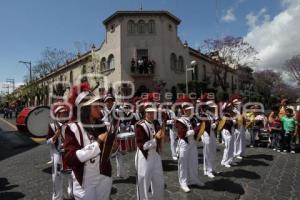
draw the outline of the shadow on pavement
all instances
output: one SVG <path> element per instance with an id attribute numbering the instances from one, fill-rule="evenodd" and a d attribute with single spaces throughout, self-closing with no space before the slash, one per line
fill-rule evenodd
<path id="1" fill-rule="evenodd" d="M 117 188 L 116 187 L 112 187 L 111 191 L 111 195 L 118 193 L 117 192 Z"/>
<path id="2" fill-rule="evenodd" d="M 34 142 L 28 137 L 26 135 L 20 134 L 20 133 L 16 131 L 17 132 L 0 132 L 0 161 L 4 159 L 8 158 L 17 154 L 24 152 L 37 146 L 38 144 Z"/>
<path id="3" fill-rule="evenodd" d="M 243 159 L 242 161 L 238 163 L 237 167 L 244 166 L 250 166 L 248 165 L 253 166 L 268 166 L 270 165 L 266 163 L 266 162 L 258 160 L 247 159 Z"/>
<path id="4" fill-rule="evenodd" d="M 274 160 L 273 159 L 273 155 L 258 154 L 256 155 L 252 155 L 246 156 L 246 159 L 262 159 L 270 161 Z"/>
<path id="5" fill-rule="evenodd" d="M 245 192 L 242 186 L 239 184 L 227 179 L 218 179 L 220 180 L 215 180 L 207 182 L 206 182 L 204 187 L 201 187 L 205 190 L 206 189 L 217 191 L 225 191 L 230 193 L 239 194 L 241 195 L 245 193 Z"/>
<path id="6" fill-rule="evenodd" d="M 222 172 L 218 175 L 224 177 L 228 177 L 243 178 L 252 179 L 259 179 L 262 177 L 255 172 L 253 172 L 241 169 L 238 169 L 233 171 Z"/>
<path id="7" fill-rule="evenodd" d="M 11 200 L 20 199 L 26 196 L 22 193 L 18 192 L 5 192 L 12 189 L 18 187 L 18 185 L 10 185 L 10 183 L 9 183 L 7 178 L 0 178 L 0 200 Z"/>
<path id="8" fill-rule="evenodd" d="M 170 160 L 162 160 L 163 171 L 177 171 L 178 169 L 178 164 L 177 166 L 178 161 Z"/>
<path id="9" fill-rule="evenodd" d="M 43 172 L 48 174 L 52 174 L 52 166 L 51 166 L 49 167 L 48 167 L 42 170 Z"/>
<path id="10" fill-rule="evenodd" d="M 136 177 L 134 176 L 129 176 L 129 177 L 125 179 L 121 179 L 113 180 L 113 184 L 123 183 L 132 184 L 136 184 Z"/>

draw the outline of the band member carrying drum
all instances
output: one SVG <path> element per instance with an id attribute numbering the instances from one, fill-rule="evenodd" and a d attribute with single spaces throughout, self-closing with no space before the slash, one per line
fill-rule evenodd
<path id="1" fill-rule="evenodd" d="M 163 173 L 162 162 L 161 157 L 158 152 L 159 152 L 158 148 L 162 138 L 163 138 L 163 133 L 157 125 L 156 127 L 154 123 L 155 116 L 157 109 L 154 103 L 145 102 L 145 119 L 139 121 L 136 125 L 135 131 L 137 147 L 137 150 L 135 158 L 135 165 L 137 172 L 137 195 L 138 199 L 143 200 L 147 200 L 151 199 L 160 200 L 164 199 L 164 178 Z M 148 193 L 151 186 L 152 195 Z M 155 124 L 158 125 L 158 123 Z"/>
<path id="2" fill-rule="evenodd" d="M 47 144 L 51 144 L 51 156 L 53 160 L 52 165 L 52 172 L 53 190 L 52 199 L 55 200 L 62 200 L 63 198 L 63 174 L 62 174 L 64 166 L 63 165 L 63 161 L 62 157 L 63 151 L 63 133 L 65 128 L 65 124 L 68 120 L 69 111 L 67 106 L 61 103 L 59 103 L 53 106 L 53 108 L 54 122 L 49 124 L 49 129 L 47 139 Z M 65 174 L 68 180 L 68 186 L 67 190 L 68 198 L 72 198 L 72 180 L 70 174 Z"/>
<path id="3" fill-rule="evenodd" d="M 116 117 L 116 113 L 122 114 L 121 110 L 115 107 L 117 107 L 117 106 L 115 102 L 115 98 L 110 94 L 108 94 L 103 98 L 105 105 L 103 112 L 104 110 L 104 115 L 103 120 L 109 130 L 111 123 L 111 121 Z M 117 177 L 121 178 L 125 178 L 127 176 L 126 173 L 124 161 L 124 155 L 118 150 L 114 153 L 116 161 L 116 165 Z M 120 123 L 120 127 L 121 126 L 124 124 Z M 129 125 L 128 129 L 130 127 Z"/>
<path id="4" fill-rule="evenodd" d="M 109 200 L 112 185 L 111 170 L 111 166 L 109 161 L 104 165 L 100 165 L 101 162 L 100 157 L 103 153 L 105 145 L 106 139 L 108 136 L 107 128 L 102 120 L 102 115 L 100 102 L 100 98 L 95 96 L 91 92 L 82 92 L 76 97 L 75 95 L 75 104 L 78 113 L 76 113 L 79 117 L 76 122 L 69 123 L 69 124 L 65 132 L 65 155 L 68 165 L 72 168 L 73 186 L 73 192 L 76 200 Z"/>

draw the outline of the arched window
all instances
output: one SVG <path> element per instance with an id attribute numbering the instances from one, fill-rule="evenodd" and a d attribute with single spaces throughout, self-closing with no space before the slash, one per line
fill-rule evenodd
<path id="1" fill-rule="evenodd" d="M 73 84 L 73 71 L 70 71 L 70 84 Z"/>
<path id="2" fill-rule="evenodd" d="M 104 56 L 101 60 L 100 65 L 100 71 L 102 71 L 106 70 L 106 59 Z"/>
<path id="3" fill-rule="evenodd" d="M 138 25 L 138 33 L 142 33 L 141 34 L 145 33 L 145 24 L 144 20 L 139 20 Z"/>
<path id="4" fill-rule="evenodd" d="M 149 33 L 155 33 L 155 21 L 154 20 L 150 20 L 149 23 L 149 27 L 148 25 L 149 29 Z"/>
<path id="5" fill-rule="evenodd" d="M 113 54 L 110 54 L 108 58 L 107 69 L 114 69 L 115 67 L 114 58 Z"/>
<path id="6" fill-rule="evenodd" d="M 131 34 L 135 33 L 135 24 L 133 20 L 129 20 L 127 24 L 128 33 Z"/>
<path id="7" fill-rule="evenodd" d="M 179 56 L 178 61 L 178 71 L 182 72 L 186 71 L 184 69 L 184 60 L 182 56 Z"/>
<path id="8" fill-rule="evenodd" d="M 175 72 L 177 65 L 177 58 L 175 54 L 176 53 L 172 53 L 170 56 L 170 66 L 171 70 L 174 70 Z"/>

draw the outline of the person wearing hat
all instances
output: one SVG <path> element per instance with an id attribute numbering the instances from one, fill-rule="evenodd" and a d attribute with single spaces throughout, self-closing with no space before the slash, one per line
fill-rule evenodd
<path id="1" fill-rule="evenodd" d="M 225 168 L 230 168 L 233 163 L 234 151 L 234 140 L 232 131 L 233 127 L 233 120 L 231 119 L 232 105 L 231 103 L 225 102 L 222 106 L 221 111 L 222 109 L 222 118 L 219 122 L 218 126 L 218 130 L 221 131 L 223 141 L 224 141 L 225 146 L 221 163 L 221 165 L 227 167 Z"/>
<path id="2" fill-rule="evenodd" d="M 65 129 L 65 123 L 69 120 L 67 120 L 69 113 L 68 109 L 65 104 L 60 103 L 56 103 L 53 107 L 52 111 L 55 118 L 53 123 L 49 124 L 47 139 L 47 144 L 51 145 L 51 156 L 53 160 L 52 165 L 52 175 L 53 187 L 52 200 L 62 200 L 63 198 L 63 162 L 62 158 L 63 146 L 63 133 Z M 69 174 L 65 174 L 67 178 L 68 182 L 67 192 L 68 198 L 72 198 L 72 180 Z"/>
<path id="3" fill-rule="evenodd" d="M 103 120 L 107 127 L 108 130 L 110 128 L 110 124 L 115 116 L 116 118 L 116 113 L 125 113 L 120 110 L 121 109 L 116 108 L 117 106 L 115 102 L 115 98 L 110 94 L 107 94 L 103 99 L 103 100 L 105 104 L 104 111 L 104 115 Z M 117 177 L 120 178 L 124 178 L 127 176 L 126 173 L 124 161 L 124 156 L 121 152 L 117 150 L 114 155 L 115 155 L 116 163 L 116 167 Z M 121 119 L 120 122 L 120 127 L 121 132 L 123 132 L 121 129 L 124 124 L 124 120 Z M 127 127 L 128 128 L 132 126 Z"/>
<path id="4" fill-rule="evenodd" d="M 177 134 L 179 139 L 178 142 L 178 170 L 179 182 L 181 189 L 185 192 L 190 192 L 188 185 L 192 185 L 194 184 L 200 186 L 205 185 L 199 180 L 198 173 L 198 154 L 197 147 L 195 139 L 197 135 L 195 133 L 194 128 L 196 128 L 192 126 L 191 120 L 193 116 L 193 112 L 194 108 L 191 100 L 187 97 L 183 97 L 177 101 L 182 104 L 181 105 L 183 111 L 183 115 L 175 121 L 175 126 L 177 130 Z"/>
<path id="5" fill-rule="evenodd" d="M 65 131 L 65 141 L 64 145 L 65 151 L 65 156 L 67 163 L 72 168 L 73 188 L 73 193 L 76 200 L 95 200 L 102 199 L 106 200 L 110 198 L 110 194 L 112 185 L 111 171 L 111 166 L 110 162 L 105 162 L 105 165 L 100 165 L 100 161 L 101 151 L 108 136 L 107 129 L 102 119 L 102 114 L 101 109 L 103 109 L 100 105 L 100 98 L 95 96 L 90 92 L 85 91 L 80 93 L 76 98 L 74 107 L 76 105 L 78 120 L 70 123 L 69 123 Z"/>
<path id="6" fill-rule="evenodd" d="M 136 115 L 133 113 L 129 104 L 125 104 L 120 110 L 122 112 L 122 116 L 123 116 L 120 120 L 120 132 L 130 132 L 134 131 L 134 127 L 135 123 L 139 120 L 136 119 Z"/>
<path id="7" fill-rule="evenodd" d="M 199 109 L 199 117 L 200 125 L 199 134 L 198 138 L 201 137 L 203 144 L 203 165 L 204 175 L 206 175 L 210 178 L 214 178 L 215 167 L 216 149 L 216 130 L 217 124 L 216 120 L 217 120 L 213 112 L 216 107 L 216 105 L 214 101 L 209 99 L 204 96 L 202 96 L 197 102 L 201 103 L 200 104 Z"/>
<path id="8" fill-rule="evenodd" d="M 142 200 L 147 199 L 145 200 L 151 199 L 160 200 L 164 199 L 164 178 L 163 173 L 162 162 L 158 147 L 163 137 L 163 132 L 159 131 L 160 129 L 158 123 L 154 123 L 155 116 L 157 109 L 152 103 L 146 102 L 145 105 L 145 119 L 141 120 L 137 123 L 135 128 L 135 132 L 137 147 L 137 151 L 135 157 L 135 165 L 137 172 L 137 197 Z M 152 194 L 149 194 L 150 185 L 151 187 Z"/>
<path id="9" fill-rule="evenodd" d="M 246 121 L 240 111 L 240 106 L 242 102 L 241 101 L 241 97 L 238 96 L 232 99 L 232 107 L 233 105 L 232 114 L 233 119 L 234 118 L 233 123 L 234 121 L 234 130 L 233 134 L 234 138 L 234 158 L 241 160 L 245 154 L 246 145 L 245 128 Z"/>

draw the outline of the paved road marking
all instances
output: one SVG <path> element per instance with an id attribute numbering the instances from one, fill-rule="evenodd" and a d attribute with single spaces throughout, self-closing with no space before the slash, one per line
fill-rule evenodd
<path id="1" fill-rule="evenodd" d="M 0 118 L 0 122 L 1 121 L 6 124 L 12 128 L 17 131 L 18 130 L 16 126 L 13 124 L 2 118 Z"/>

